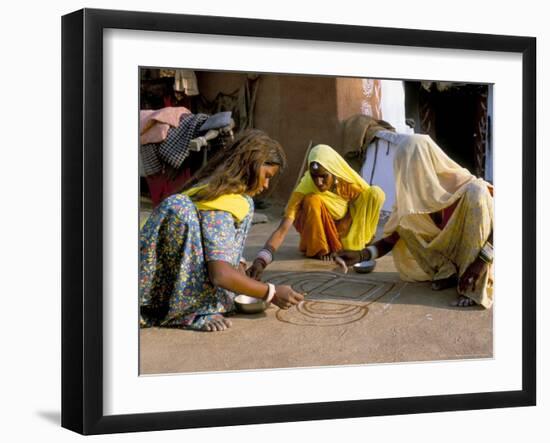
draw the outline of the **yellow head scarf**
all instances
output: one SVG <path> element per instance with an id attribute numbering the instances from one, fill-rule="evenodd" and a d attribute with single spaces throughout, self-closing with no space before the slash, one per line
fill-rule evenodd
<path id="1" fill-rule="evenodd" d="M 313 162 L 317 162 L 333 175 L 339 179 L 348 183 L 354 184 L 365 190 L 369 189 L 369 185 L 365 182 L 357 172 L 352 169 L 349 165 L 334 149 L 327 145 L 321 144 L 312 148 L 308 157 L 308 167 Z M 321 192 L 315 184 L 308 169 L 304 175 L 294 192 L 305 194 L 310 194 L 312 193 L 320 195 L 323 201 L 333 218 L 337 220 L 342 219 L 346 214 L 348 207 L 348 202 L 340 196 L 332 192 L 328 191 Z"/>
<path id="2" fill-rule="evenodd" d="M 333 175 L 343 181 L 360 187 L 364 192 L 350 204 L 342 197 L 330 191 L 320 192 L 307 170 L 294 192 L 306 194 L 314 193 L 319 195 L 333 218 L 338 221 L 345 216 L 349 208 L 352 219 L 352 224 L 348 232 L 341 240 L 344 248 L 356 250 L 364 247 L 366 243 L 370 241 L 375 232 L 378 221 L 380 208 L 385 196 L 381 189 L 375 187 L 371 188 L 367 182 L 332 148 L 328 145 L 320 144 L 312 148 L 308 157 L 308 166 L 313 162 L 317 162 Z M 373 198 L 367 191 L 376 191 L 377 198 Z"/>
<path id="3" fill-rule="evenodd" d="M 251 209 L 248 201 L 242 194 L 227 194 L 217 197 L 216 199 L 208 201 L 197 201 L 193 202 L 198 210 L 219 210 L 231 213 L 237 222 L 242 222 Z M 206 186 L 205 185 L 194 187 L 182 193 L 190 197 L 191 197 Z"/>

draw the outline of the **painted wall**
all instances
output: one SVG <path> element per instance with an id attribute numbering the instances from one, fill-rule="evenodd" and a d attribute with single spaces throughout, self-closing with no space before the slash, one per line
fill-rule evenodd
<path id="1" fill-rule="evenodd" d="M 213 100 L 219 92 L 227 94 L 232 93 L 241 87 L 246 78 L 246 74 L 229 72 L 209 72 L 199 71 L 201 72 L 196 72 L 197 80 L 200 92 L 207 100 Z"/>
<path id="2" fill-rule="evenodd" d="M 359 78 L 344 78 L 340 77 L 335 79 L 336 86 L 337 108 L 336 112 L 338 120 L 342 122 L 354 115 L 362 113 L 362 109 L 365 99 L 365 95 L 363 89 L 363 79 Z"/>

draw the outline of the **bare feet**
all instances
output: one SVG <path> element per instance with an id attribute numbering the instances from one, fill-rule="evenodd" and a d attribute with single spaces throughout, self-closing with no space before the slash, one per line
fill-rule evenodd
<path id="1" fill-rule="evenodd" d="M 443 279 L 433 281 L 431 286 L 432 290 L 436 291 L 440 291 L 457 285 L 457 279 L 456 275 L 453 275 L 453 276 Z"/>
<path id="2" fill-rule="evenodd" d="M 477 304 L 472 299 L 462 295 L 460 295 L 452 304 L 452 306 L 461 307 L 469 307 L 474 306 Z"/>
<path id="3" fill-rule="evenodd" d="M 206 328 L 205 330 L 209 332 L 222 331 L 227 329 L 232 326 L 232 321 L 224 317 L 220 315 L 214 317 L 205 323 Z"/>
<path id="4" fill-rule="evenodd" d="M 192 329 L 209 332 L 216 332 L 225 330 L 232 326 L 232 321 L 219 314 L 213 314 L 201 316 L 197 319 L 194 322 L 189 328 Z"/>
<path id="5" fill-rule="evenodd" d="M 316 258 L 325 262 L 330 262 L 334 259 L 332 259 L 332 254 L 328 253 L 330 254 L 322 255 L 320 254 L 316 255 Z"/>

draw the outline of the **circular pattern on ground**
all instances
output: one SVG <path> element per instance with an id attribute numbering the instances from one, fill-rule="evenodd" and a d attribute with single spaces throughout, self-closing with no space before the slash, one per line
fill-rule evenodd
<path id="1" fill-rule="evenodd" d="M 322 301 L 309 301 L 307 300 L 300 303 L 296 306 L 288 310 L 279 310 L 276 315 L 278 320 L 291 324 L 301 326 L 317 326 L 324 327 L 345 325 L 359 321 L 367 315 L 368 311 L 367 306 L 361 305 L 338 303 Z"/>

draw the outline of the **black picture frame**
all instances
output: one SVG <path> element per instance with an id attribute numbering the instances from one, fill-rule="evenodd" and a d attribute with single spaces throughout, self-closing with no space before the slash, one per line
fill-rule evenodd
<path id="1" fill-rule="evenodd" d="M 536 38 L 525 37 L 416 30 L 219 17 L 87 9 L 83 9 L 62 17 L 62 426 L 82 434 L 96 434 L 343 418 L 526 406 L 536 405 L 536 82 Z M 293 404 L 106 416 L 103 411 L 103 301 L 102 297 L 103 277 L 103 150 L 102 146 L 103 66 L 103 31 L 108 28 L 307 40 L 519 53 L 522 57 L 522 152 L 523 232 L 522 295 L 521 299 L 522 319 L 522 389 L 514 391 L 477 393 L 299 404 Z"/>

